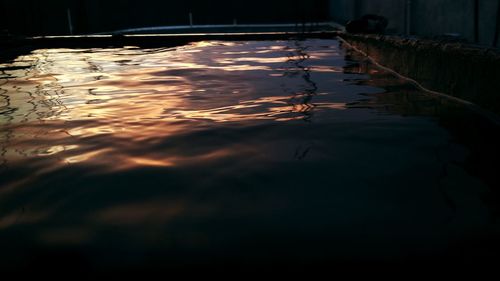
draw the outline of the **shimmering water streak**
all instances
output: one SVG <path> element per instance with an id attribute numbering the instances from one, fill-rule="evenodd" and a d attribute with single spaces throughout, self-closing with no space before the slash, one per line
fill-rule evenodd
<path id="1" fill-rule="evenodd" d="M 177 48 L 145 50 L 135 48 L 79 50 L 61 49 L 37 50 L 27 56 L 21 57 L 8 66 L 28 66 L 16 70 L 4 71 L 1 102 L 4 160 L 12 163 L 30 157 L 58 157 L 64 163 L 90 161 L 103 153 L 114 155 L 121 162 L 170 166 L 175 164 L 175 159 L 137 159 L 112 147 L 83 147 L 78 140 L 99 135 L 107 135 L 129 142 L 142 142 L 222 122 L 254 122 L 262 120 L 287 121 L 306 118 L 311 110 L 344 110 L 345 102 L 319 101 L 313 105 L 310 101 L 312 95 L 323 95 L 310 79 L 310 73 L 342 73 L 341 65 L 331 63 L 331 59 L 340 55 L 336 41 L 319 41 L 308 47 L 308 53 L 293 42 L 251 42 L 245 43 L 201 42 Z M 38 139 L 36 143 L 25 144 L 34 138 Z M 75 125 L 67 126 L 68 122 Z"/>

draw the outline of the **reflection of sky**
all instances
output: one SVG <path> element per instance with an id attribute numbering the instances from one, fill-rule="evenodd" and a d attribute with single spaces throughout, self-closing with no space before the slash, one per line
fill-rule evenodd
<path id="1" fill-rule="evenodd" d="M 111 135 L 115 138 L 137 141 L 184 132 L 205 126 L 210 123 L 299 120 L 308 117 L 310 111 L 343 110 L 347 101 L 342 99 L 322 98 L 329 94 L 330 87 L 324 83 L 323 92 L 311 93 L 319 96 L 313 105 L 304 95 L 309 95 L 303 72 L 313 73 L 323 80 L 331 72 L 330 79 L 337 79 L 341 76 L 343 63 L 335 41 L 313 41 L 304 60 L 299 57 L 305 55 L 295 44 L 287 42 L 255 42 L 241 43 L 201 42 L 178 48 L 143 50 L 132 47 L 117 49 L 59 49 L 37 50 L 29 55 L 20 57 L 8 66 L 20 68 L 8 71 L 9 78 L 3 86 L 2 113 L 0 118 L 10 133 L 5 155 L 9 162 L 35 156 L 51 156 L 61 153 L 63 162 L 71 163 L 87 161 L 104 153 L 117 152 L 111 147 L 83 148 L 78 139 L 94 137 L 98 135 Z M 173 165 L 172 159 L 146 159 L 130 157 L 131 161 L 139 165 Z M 59 143 L 43 147 L 42 143 Z M 115 155 L 123 161 L 124 155 Z M 36 137 L 36 142 L 29 141 Z"/>

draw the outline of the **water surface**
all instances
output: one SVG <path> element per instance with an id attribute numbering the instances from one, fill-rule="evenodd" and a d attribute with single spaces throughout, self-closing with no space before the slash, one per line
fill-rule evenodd
<path id="1" fill-rule="evenodd" d="M 0 256 L 8 267 L 66 258 L 92 266 L 143 266 L 166 260 L 176 264 L 200 264 L 226 260 L 262 263 L 286 260 L 297 264 L 327 260 L 386 261 L 454 256 L 461 260 L 496 257 L 499 228 L 498 211 L 498 185 L 499 127 L 462 105 L 421 92 L 411 85 L 373 66 L 357 54 L 345 49 L 335 40 L 308 40 L 304 41 L 200 42 L 174 48 L 142 49 L 134 47 L 98 49 L 39 49 L 0 66 Z"/>

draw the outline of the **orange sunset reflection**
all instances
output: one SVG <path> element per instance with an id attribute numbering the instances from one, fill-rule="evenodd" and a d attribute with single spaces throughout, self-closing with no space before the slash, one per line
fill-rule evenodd
<path id="1" fill-rule="evenodd" d="M 101 49 L 41 49 L 19 58 L 10 65 L 25 66 L 10 70 L 1 87 L 2 93 L 1 106 L 13 111 L 1 115 L 3 156 L 5 162 L 18 163 L 32 159 L 46 159 L 50 166 L 90 163 L 113 170 L 128 169 L 138 166 L 169 167 L 188 164 L 192 161 L 206 160 L 231 154 L 229 150 L 210 151 L 188 156 L 156 151 L 147 155 L 139 151 L 141 146 L 154 144 L 160 140 L 207 128 L 214 124 L 249 123 L 268 121 L 284 122 L 311 118 L 311 111 L 342 110 L 347 106 L 342 102 L 313 102 L 312 97 L 327 94 L 319 92 L 310 77 L 311 73 L 340 73 L 342 68 L 320 63 L 322 59 L 338 54 L 338 49 L 322 47 L 307 53 L 298 46 L 289 42 L 230 42 L 204 41 L 176 48 L 144 49 L 133 47 Z M 35 137 L 36 146 L 32 141 Z"/>

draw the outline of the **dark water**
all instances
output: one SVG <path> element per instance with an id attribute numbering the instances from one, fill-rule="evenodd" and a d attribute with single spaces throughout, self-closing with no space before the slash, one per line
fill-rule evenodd
<path id="1" fill-rule="evenodd" d="M 452 259 L 462 262 L 498 259 L 500 223 L 498 217 L 498 187 L 499 127 L 457 103 L 425 94 L 403 81 L 372 66 L 358 55 L 344 49 L 334 40 L 310 40 L 306 41 L 232 42 L 202 42 L 171 49 L 51 49 L 37 50 L 0 65 L 0 255 L 3 268 L 61 264 L 72 267 L 107 268 L 135 268 L 162 265 L 210 265 L 230 261 L 235 264 L 317 264 L 330 261 L 379 262 Z"/>

